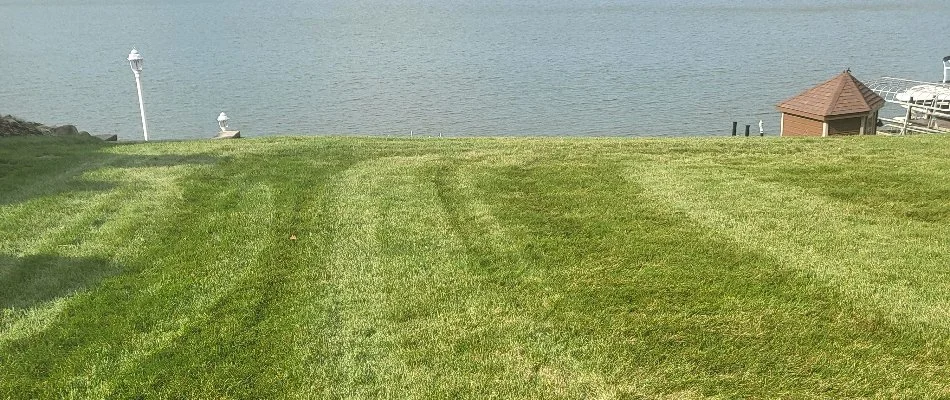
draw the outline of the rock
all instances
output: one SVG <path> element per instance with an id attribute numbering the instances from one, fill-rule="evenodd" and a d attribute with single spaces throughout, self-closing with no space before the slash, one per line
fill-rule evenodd
<path id="1" fill-rule="evenodd" d="M 0 137 L 5 136 L 45 135 L 67 135 L 71 136 L 76 135 L 87 136 L 91 136 L 88 132 L 80 131 L 73 125 L 66 125 L 55 127 L 50 127 L 39 123 L 26 121 L 20 119 L 10 115 L 0 116 Z"/>
<path id="2" fill-rule="evenodd" d="M 64 125 L 51 128 L 50 131 L 53 135 L 78 135 L 79 133 L 78 129 L 73 125 Z"/>
<path id="3" fill-rule="evenodd" d="M 218 135 L 213 138 L 216 139 L 234 139 L 241 138 L 240 133 L 240 131 L 223 131 L 216 134 Z"/>
<path id="4" fill-rule="evenodd" d="M 42 133 L 35 128 L 42 125 L 24 121 L 10 115 L 0 117 L 0 136 L 8 136 L 31 135 L 41 134 Z"/>
<path id="5" fill-rule="evenodd" d="M 115 134 L 97 134 L 93 136 L 104 141 L 117 141 L 117 135 Z"/>

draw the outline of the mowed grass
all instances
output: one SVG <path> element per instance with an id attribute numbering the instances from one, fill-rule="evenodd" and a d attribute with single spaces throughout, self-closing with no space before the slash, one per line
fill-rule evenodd
<path id="1" fill-rule="evenodd" d="M 111 144 L 77 139 L 13 138 L 0 140 L 0 395 L 7 398 L 711 398 L 950 398 L 950 136 L 795 139 L 417 139 L 288 137 L 244 140 Z"/>

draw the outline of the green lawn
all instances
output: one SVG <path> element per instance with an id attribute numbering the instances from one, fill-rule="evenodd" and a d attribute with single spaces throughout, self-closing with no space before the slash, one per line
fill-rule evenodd
<path id="1" fill-rule="evenodd" d="M 950 398 L 950 135 L 809 140 L 724 138 L 710 139 L 499 139 L 271 138 L 238 140 L 109 144 L 79 139 L 6 138 L 0 146 L 0 398 L 639 398 Z"/>

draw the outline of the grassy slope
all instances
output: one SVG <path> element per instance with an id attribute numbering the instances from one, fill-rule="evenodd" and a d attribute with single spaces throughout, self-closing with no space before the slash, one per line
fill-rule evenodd
<path id="1" fill-rule="evenodd" d="M 236 141 L 127 144 L 12 138 L 0 143 L 0 397 L 128 397 L 136 395 L 199 397 L 532 397 L 573 398 L 672 397 L 949 397 L 950 388 L 950 137 L 811 140 L 667 139 L 663 140 L 555 139 L 394 140 L 365 138 L 274 138 Z"/>

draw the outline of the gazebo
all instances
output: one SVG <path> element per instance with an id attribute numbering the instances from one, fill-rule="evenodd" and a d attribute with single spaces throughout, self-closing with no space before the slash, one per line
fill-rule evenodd
<path id="1" fill-rule="evenodd" d="M 876 131 L 878 112 L 885 104 L 885 100 L 858 80 L 847 70 L 837 76 L 777 105 L 778 110 L 782 113 L 781 122 L 781 136 L 874 135 Z"/>

